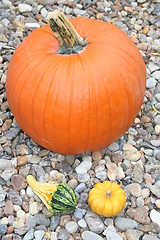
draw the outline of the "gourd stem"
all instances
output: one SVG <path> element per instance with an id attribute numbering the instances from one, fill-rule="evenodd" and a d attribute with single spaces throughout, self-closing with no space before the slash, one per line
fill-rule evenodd
<path id="1" fill-rule="evenodd" d="M 59 42 L 60 46 L 59 53 L 64 54 L 78 53 L 78 51 L 81 51 L 87 44 L 85 40 L 78 34 L 73 26 L 69 20 L 64 14 L 64 13 L 59 10 L 54 10 L 53 12 L 49 12 L 47 18 L 47 20 L 55 36 Z"/>
<path id="2" fill-rule="evenodd" d="M 110 198 L 111 196 L 112 195 L 110 190 L 107 190 L 105 194 L 106 199 L 107 198 Z"/>

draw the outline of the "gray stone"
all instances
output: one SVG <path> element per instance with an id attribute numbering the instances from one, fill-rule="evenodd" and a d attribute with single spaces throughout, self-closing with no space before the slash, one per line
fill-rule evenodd
<path id="1" fill-rule="evenodd" d="M 87 173 L 85 174 L 79 174 L 78 176 L 78 180 L 79 182 L 83 182 L 83 183 L 88 181 L 90 178 L 89 174 Z"/>
<path id="2" fill-rule="evenodd" d="M 158 239 L 156 235 L 150 235 L 152 234 L 148 235 L 147 234 L 145 235 L 144 236 L 142 240 L 159 240 L 159 237 Z"/>
<path id="3" fill-rule="evenodd" d="M 118 217 L 115 219 L 115 226 L 120 229 L 120 230 L 125 231 L 128 229 L 132 229 L 137 228 L 138 224 L 137 222 L 133 220 L 128 218 Z"/>
<path id="4" fill-rule="evenodd" d="M 74 190 L 76 191 L 74 192 L 81 193 L 82 192 L 87 188 L 85 183 L 80 183 Z"/>
<path id="5" fill-rule="evenodd" d="M 76 208 L 76 210 L 74 212 L 74 216 L 78 219 L 82 219 L 86 212 L 86 210 L 84 209 Z"/>
<path id="6" fill-rule="evenodd" d="M 132 179 L 134 182 L 141 183 L 143 182 L 143 167 L 139 162 L 135 164 L 133 170 L 133 174 Z"/>
<path id="7" fill-rule="evenodd" d="M 0 160 L 0 170 L 5 170 L 7 168 L 12 168 L 12 164 L 11 160 L 1 159 Z"/>
<path id="8" fill-rule="evenodd" d="M 16 229 L 15 227 L 14 231 L 15 233 L 21 236 L 22 235 L 27 234 L 25 233 L 29 230 L 28 229 L 27 227 L 22 227 L 24 228 L 18 228 Z"/>
<path id="9" fill-rule="evenodd" d="M 87 223 L 90 231 L 97 233 L 101 233 L 104 229 L 105 226 L 104 226 L 103 222 L 100 217 L 96 214 L 92 212 L 87 212 L 87 214 L 85 216 L 85 220 Z"/>
<path id="10" fill-rule="evenodd" d="M 159 70 L 159 66 L 155 65 L 153 62 L 149 62 L 148 65 L 148 67 L 151 73 L 154 71 Z"/>
<path id="11" fill-rule="evenodd" d="M 4 190 L 0 190 L 0 202 L 3 202 L 5 199 L 7 192 Z"/>
<path id="12" fill-rule="evenodd" d="M 152 193 L 158 198 L 160 198 L 160 190 L 158 186 L 150 184 L 149 182 L 147 185 L 146 183 L 146 187 L 149 188 Z"/>
<path id="13" fill-rule="evenodd" d="M 35 228 L 36 224 L 36 217 L 31 215 L 28 217 L 28 218 L 26 223 L 28 228 L 30 229 Z"/>
<path id="14" fill-rule="evenodd" d="M 96 173 L 96 178 L 97 178 L 102 181 L 106 180 L 107 178 L 107 172 L 105 171 L 100 171 Z"/>
<path id="15" fill-rule="evenodd" d="M 60 220 L 60 216 L 58 215 L 54 215 L 56 216 L 52 216 L 50 222 L 50 231 L 55 231 L 55 229 L 56 229 L 58 225 Z"/>
<path id="16" fill-rule="evenodd" d="M 72 221 L 70 221 L 66 223 L 65 228 L 70 234 L 74 233 L 78 230 L 78 226 L 76 222 Z"/>
<path id="17" fill-rule="evenodd" d="M 159 147 L 160 145 L 160 139 L 158 140 L 151 140 L 151 144 L 156 147 Z"/>
<path id="18" fill-rule="evenodd" d="M 115 142 L 111 144 L 108 148 L 110 151 L 118 151 L 119 149 L 119 144 L 116 142 Z"/>
<path id="19" fill-rule="evenodd" d="M 85 160 L 80 163 L 76 168 L 75 171 L 76 169 L 77 174 L 86 174 L 91 167 L 92 165 L 91 159 L 92 160 L 90 157 L 89 160 Z"/>
<path id="20" fill-rule="evenodd" d="M 14 205 L 18 205 L 21 206 L 22 204 L 22 197 L 17 194 L 17 193 L 12 190 L 10 190 L 7 195 L 7 197 L 11 200 Z"/>
<path id="21" fill-rule="evenodd" d="M 7 231 L 7 226 L 3 224 L 0 223 L 0 234 L 4 235 Z"/>
<path id="22" fill-rule="evenodd" d="M 35 216 L 37 225 L 45 225 L 47 228 L 50 224 L 49 218 L 48 220 L 45 216 L 46 215 L 40 214 L 38 214 L 38 213 L 33 216 Z"/>
<path id="23" fill-rule="evenodd" d="M 60 230 L 57 237 L 58 240 L 68 240 L 70 234 L 68 233 L 66 229 L 60 229 Z"/>
<path id="24" fill-rule="evenodd" d="M 160 102 L 160 93 L 158 93 L 156 94 L 155 95 L 156 100 Z"/>
<path id="25" fill-rule="evenodd" d="M 17 169 L 13 168 L 9 168 L 5 169 L 2 173 L 1 177 L 6 181 L 9 181 L 14 174 L 17 174 Z"/>

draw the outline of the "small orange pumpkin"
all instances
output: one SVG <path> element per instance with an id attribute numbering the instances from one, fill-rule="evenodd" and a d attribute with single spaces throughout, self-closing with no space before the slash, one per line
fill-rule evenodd
<path id="1" fill-rule="evenodd" d="M 56 10 L 48 17 L 49 24 L 33 31 L 20 45 L 15 52 L 9 65 L 6 84 L 6 89 L 9 106 L 19 125 L 32 139 L 42 146 L 50 150 L 64 154 L 75 154 L 90 151 L 95 151 L 104 148 L 120 137 L 132 124 L 141 107 L 144 97 L 146 77 L 146 71 L 144 62 L 142 57 L 138 50 L 130 38 L 117 27 L 109 23 L 83 18 L 76 18 L 68 20 L 60 11 Z"/>

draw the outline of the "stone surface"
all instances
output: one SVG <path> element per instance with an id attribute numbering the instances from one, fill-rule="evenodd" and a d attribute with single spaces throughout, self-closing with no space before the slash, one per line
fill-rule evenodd
<path id="1" fill-rule="evenodd" d="M 93 233 L 98 233 L 98 234 L 102 232 L 104 229 L 104 225 L 101 219 L 98 215 L 91 212 L 87 212 L 87 214 L 85 216 L 85 220 L 89 228 L 89 230 L 95 232 Z"/>
<path id="2" fill-rule="evenodd" d="M 103 240 L 103 238 L 97 234 L 94 233 L 90 231 L 84 231 L 82 234 L 82 239 L 85 240 Z"/>
<path id="3" fill-rule="evenodd" d="M 150 222 L 150 220 L 148 216 L 148 208 L 146 206 L 142 206 L 142 207 L 133 208 L 129 208 L 127 211 L 128 216 L 135 220 L 136 221 L 140 223 L 142 223 L 149 224 Z"/>
<path id="4" fill-rule="evenodd" d="M 150 217 L 152 221 L 153 222 L 157 224 L 158 224 L 159 228 L 160 226 L 160 212 L 159 212 L 154 209 L 152 209 L 150 213 Z"/>
<path id="5" fill-rule="evenodd" d="M 134 183 L 127 185 L 126 188 L 131 195 L 135 197 L 137 197 L 141 196 L 141 188 L 140 184 L 136 183 Z"/>
<path id="6" fill-rule="evenodd" d="M 115 222 L 115 226 L 121 230 L 124 231 L 129 230 L 127 229 L 132 229 L 137 228 L 138 224 L 137 222 L 132 219 L 120 217 L 116 217 Z"/>
<path id="7" fill-rule="evenodd" d="M 14 177 L 13 175 L 11 179 L 11 183 L 13 187 L 13 188 L 15 191 L 19 191 L 24 188 L 26 187 L 26 181 L 24 177 L 20 175 L 14 175 Z"/>

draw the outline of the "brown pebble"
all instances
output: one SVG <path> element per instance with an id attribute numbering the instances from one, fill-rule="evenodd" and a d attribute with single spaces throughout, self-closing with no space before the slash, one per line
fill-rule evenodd
<path id="1" fill-rule="evenodd" d="M 114 154 L 112 157 L 112 161 L 117 164 L 120 162 L 122 162 L 122 156 L 118 153 Z"/>
<path id="2" fill-rule="evenodd" d="M 25 212 L 29 212 L 29 203 L 28 202 L 24 202 L 23 200 L 22 207 Z"/>
<path id="3" fill-rule="evenodd" d="M 19 167 L 27 164 L 28 162 L 28 160 L 26 156 L 17 156 L 17 164 Z"/>
<path id="4" fill-rule="evenodd" d="M 104 13 L 98 13 L 97 12 L 96 17 L 98 20 L 102 20 L 104 16 Z"/>
<path id="5" fill-rule="evenodd" d="M 12 201 L 8 200 L 7 200 L 5 204 L 4 211 L 4 212 L 6 216 L 13 215 L 14 214 L 14 210 Z"/>
<path id="6" fill-rule="evenodd" d="M 20 191 L 20 190 L 25 188 L 27 184 L 26 185 L 26 181 L 24 177 L 20 175 L 13 175 L 11 179 L 11 184 L 13 187 L 15 191 Z"/>
<path id="7" fill-rule="evenodd" d="M 150 122 L 150 118 L 146 116 L 142 116 L 141 121 L 145 123 L 149 123 Z"/>
<path id="8" fill-rule="evenodd" d="M 146 25 L 143 30 L 143 33 L 146 34 L 148 33 L 149 29 L 149 25 Z"/>
<path id="9" fill-rule="evenodd" d="M 60 226 L 65 226 L 67 222 L 69 222 L 71 220 L 71 216 L 69 215 L 63 215 L 62 217 L 61 215 L 60 222 Z"/>
<path id="10" fill-rule="evenodd" d="M 143 42 L 139 44 L 138 45 L 138 49 L 143 51 L 147 51 L 150 45 L 151 44 Z"/>
<path id="11" fill-rule="evenodd" d="M 10 129 L 12 121 L 11 119 L 6 119 L 6 120 L 3 125 L 1 129 L 3 130 L 1 131 L 6 131 Z"/>
<path id="12" fill-rule="evenodd" d="M 102 156 L 101 157 L 101 152 L 97 151 L 92 153 L 92 157 L 94 161 L 98 161 L 101 160 Z"/>
<path id="13" fill-rule="evenodd" d="M 14 230 L 13 226 L 11 226 L 13 225 L 9 226 L 7 230 L 7 234 L 12 234 Z"/>

